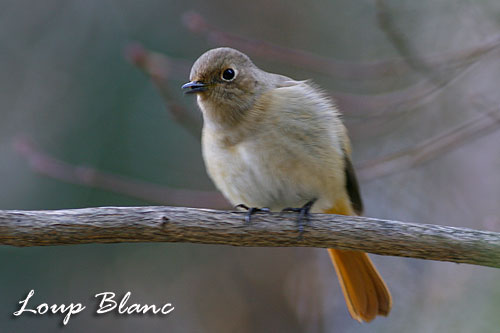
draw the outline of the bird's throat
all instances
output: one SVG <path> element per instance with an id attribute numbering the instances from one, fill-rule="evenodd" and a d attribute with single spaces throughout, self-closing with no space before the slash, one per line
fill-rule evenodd
<path id="1" fill-rule="evenodd" d="M 244 121 L 246 113 L 246 108 L 231 105 L 215 103 L 208 98 L 198 95 L 197 101 L 203 115 L 205 125 L 211 127 L 223 130 L 229 130 L 237 128 Z"/>

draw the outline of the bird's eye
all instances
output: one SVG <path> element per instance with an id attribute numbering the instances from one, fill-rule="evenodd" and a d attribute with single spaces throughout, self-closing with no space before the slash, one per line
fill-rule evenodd
<path id="1" fill-rule="evenodd" d="M 236 71 L 231 68 L 226 68 L 222 73 L 222 79 L 226 81 L 230 81 L 234 79 L 236 74 L 235 72 Z"/>

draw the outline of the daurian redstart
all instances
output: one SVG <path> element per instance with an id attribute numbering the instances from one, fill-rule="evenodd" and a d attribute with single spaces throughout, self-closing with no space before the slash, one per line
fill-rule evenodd
<path id="1" fill-rule="evenodd" d="M 362 202 L 356 178 L 350 158 L 350 142 L 334 102 L 309 81 L 296 81 L 285 76 L 265 72 L 254 65 L 247 55 L 230 48 L 216 48 L 208 51 L 198 58 L 191 69 L 190 82 L 182 86 L 186 93 L 195 93 L 204 119 L 202 142 L 203 155 L 208 173 L 218 188 L 233 205 L 243 204 L 249 207 L 267 207 L 273 211 L 279 211 L 288 207 L 305 207 L 313 212 L 353 215 L 362 213 Z M 372 321 L 377 314 L 387 316 L 391 308 L 391 296 L 386 285 L 367 255 L 363 252 L 327 249 L 336 270 L 349 312 L 353 318 L 359 321 Z"/>

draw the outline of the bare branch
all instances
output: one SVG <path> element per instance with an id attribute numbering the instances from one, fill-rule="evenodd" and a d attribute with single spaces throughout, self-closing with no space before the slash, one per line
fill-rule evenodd
<path id="1" fill-rule="evenodd" d="M 107 173 L 87 166 L 76 166 L 57 159 L 42 152 L 38 151 L 30 141 L 24 138 L 18 138 L 14 143 L 15 150 L 28 160 L 31 168 L 36 172 L 55 179 L 70 183 L 75 184 L 102 189 L 140 199 L 153 203 L 181 206 L 207 207 L 219 209 L 223 209 L 232 207 L 219 192 L 178 189 L 172 189 L 168 187 L 137 180 L 131 179 L 111 173 Z"/>
<path id="2" fill-rule="evenodd" d="M 125 56 L 130 62 L 148 75 L 157 89 L 167 109 L 178 123 L 194 136 L 199 138 L 202 126 L 201 117 L 197 116 L 190 110 L 186 108 L 180 103 L 176 102 L 175 95 L 171 93 L 170 87 L 168 83 L 170 76 L 186 78 L 190 70 L 190 65 L 181 60 L 176 60 L 161 54 L 144 49 L 139 43 L 132 43 L 125 50 Z"/>
<path id="3" fill-rule="evenodd" d="M 464 228 L 400 222 L 361 217 L 324 214 L 312 214 L 309 224 L 305 225 L 303 237 L 299 241 L 295 214 L 262 213 L 254 215 L 250 224 L 244 224 L 244 212 L 234 212 L 178 207 L 101 207 L 80 209 L 47 211 L 36 211 L 0 210 L 0 244 L 16 246 L 30 246 L 99 243 L 138 242 L 182 242 L 244 246 L 287 247 L 298 246 L 358 250 L 383 255 L 388 255 L 473 264 L 500 268 L 500 233 L 481 231 Z"/>
<path id="4" fill-rule="evenodd" d="M 430 66 L 421 58 L 417 56 L 418 52 L 416 52 L 408 41 L 405 35 L 397 28 L 393 18 L 384 0 L 376 0 L 376 4 L 378 25 L 388 38 L 410 68 L 425 75 L 438 86 L 442 84 L 442 80 Z"/>
<path id="5" fill-rule="evenodd" d="M 215 46 L 228 45 L 257 56 L 298 66 L 318 73 L 330 75 L 339 78 L 358 79 L 377 78 L 399 74 L 403 73 L 407 71 L 407 64 L 402 61 L 391 62 L 388 64 L 385 62 L 377 62 L 361 64 L 335 60 L 317 55 L 306 51 L 284 47 L 266 41 L 254 40 L 220 30 L 210 24 L 197 12 L 190 11 L 185 13 L 183 17 L 183 23 L 189 30 L 205 37 L 209 43 Z"/>
<path id="6" fill-rule="evenodd" d="M 428 102 L 456 80 L 471 67 L 474 62 L 465 65 L 447 80 L 443 81 L 441 85 L 430 84 L 429 80 L 424 79 L 408 87 L 385 93 L 371 95 L 346 93 L 338 91 L 329 92 L 335 99 L 346 117 L 363 119 L 384 117 L 399 114 L 404 110 L 410 111 L 418 106 Z M 160 94 L 167 109 L 176 121 L 194 136 L 199 138 L 202 125 L 200 113 L 185 107 L 177 101 L 176 95 L 172 91 L 169 80 L 173 78 L 186 80 L 189 67 L 185 61 L 172 58 L 166 55 L 148 50 L 138 43 L 132 43 L 125 50 L 125 57 L 134 65 L 148 75 Z M 370 126 L 371 122 L 364 121 L 362 127 Z M 366 134 L 366 127 L 362 131 Z"/>
<path id="7" fill-rule="evenodd" d="M 474 139 L 488 134 L 500 128 L 500 118 L 498 114 L 498 109 L 494 109 L 441 134 L 437 135 L 417 144 L 412 148 L 384 156 L 378 159 L 371 160 L 361 164 L 357 168 L 359 178 L 363 181 L 367 181 L 380 178 L 394 173 L 408 169 L 428 161 L 439 155 L 451 150 L 466 143 L 470 143 Z"/>
<path id="8" fill-rule="evenodd" d="M 317 55 L 306 51 L 279 46 L 269 42 L 254 40 L 241 36 L 223 31 L 208 23 L 203 16 L 196 12 L 191 11 L 185 13 L 183 17 L 183 23 L 190 31 L 203 36 L 214 46 L 229 45 L 254 55 L 304 68 L 322 74 L 326 74 L 334 77 L 358 80 L 367 79 L 380 79 L 388 76 L 406 74 L 411 68 L 408 64 L 408 59 L 399 58 L 367 63 L 356 63 L 341 61 Z M 500 46 L 500 35 L 496 35 L 482 44 L 470 49 L 459 52 L 429 56 L 420 59 L 429 66 L 450 69 L 462 67 L 466 63 L 472 62 L 478 57 Z"/>
<path id="9" fill-rule="evenodd" d="M 15 148 L 23 157 L 27 158 L 33 170 L 46 176 L 66 182 L 99 188 L 160 204 L 202 207 L 221 209 L 230 207 L 230 205 L 219 192 L 173 189 L 159 185 L 131 179 L 110 173 L 106 173 L 90 167 L 72 165 L 37 150 L 28 139 L 17 139 L 14 143 Z M 361 163 L 356 165 L 357 174 L 360 180 L 366 182 L 409 169 L 463 145 L 474 139 L 488 134 L 500 128 L 500 118 L 498 114 L 498 110 L 494 109 L 445 132 L 430 138 L 410 148 Z"/>
<path id="10" fill-rule="evenodd" d="M 406 88 L 399 89 L 385 93 L 369 95 L 357 94 L 338 92 L 331 92 L 342 113 L 347 118 L 358 118 L 362 120 L 364 124 L 367 124 L 367 120 L 375 120 L 371 118 L 389 117 L 413 110 L 419 106 L 429 102 L 433 98 L 443 91 L 444 87 L 435 85 L 424 79 Z M 369 121 L 368 126 L 373 123 Z"/>
<path id="11" fill-rule="evenodd" d="M 173 189 L 159 185 L 131 179 L 110 173 L 103 172 L 87 166 L 72 165 L 37 150 L 28 140 L 18 139 L 15 143 L 16 150 L 29 161 L 32 168 L 35 172 L 66 182 L 99 188 L 160 204 L 201 207 L 222 208 L 231 207 L 219 192 Z M 433 158 L 439 154 L 465 143 L 467 139 L 487 134 L 499 127 L 498 121 L 491 121 L 491 117 L 482 116 L 447 132 L 425 141 L 409 149 L 368 161 L 359 165 L 358 173 L 361 180 L 368 181 L 410 168 Z M 140 44 L 133 44 L 128 47 L 125 53 L 129 61 L 149 75 L 162 96 L 168 110 L 174 115 L 174 119 L 199 139 L 201 119 L 175 101 L 170 91 L 168 80 L 171 75 L 181 76 L 190 67 L 181 60 L 175 60 L 164 55 L 146 50 Z M 368 108 L 378 110 L 370 115 L 377 118 L 391 113 L 385 107 L 391 106 L 396 109 L 407 103 L 420 103 L 438 93 L 443 87 L 428 87 L 424 81 L 407 89 L 385 94 L 370 96 L 338 94 L 341 103 L 346 109 L 359 110 Z M 485 48 L 477 51 L 479 55 L 492 49 Z M 449 84 L 459 76 L 455 76 L 445 84 Z M 356 112 L 352 115 L 363 117 L 360 113 Z M 489 116 L 497 116 L 494 111 Z M 496 44 L 490 43 L 491 48 Z"/>

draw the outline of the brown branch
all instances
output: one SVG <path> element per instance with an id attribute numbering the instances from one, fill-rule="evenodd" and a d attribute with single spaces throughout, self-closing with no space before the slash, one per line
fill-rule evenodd
<path id="1" fill-rule="evenodd" d="M 377 254 L 466 263 L 500 268 L 500 233 L 453 227 L 392 221 L 362 217 L 322 214 L 311 214 L 310 223 L 304 226 L 303 237 L 299 240 L 295 214 L 264 213 L 254 215 L 250 224 L 244 224 L 244 212 L 234 212 L 178 207 L 100 207 L 80 209 L 47 211 L 36 211 L 0 210 L 0 244 L 16 246 L 31 246 L 100 243 L 139 242 L 183 242 L 240 246 L 285 247 L 307 247 L 334 248 L 363 251 Z"/>
<path id="2" fill-rule="evenodd" d="M 175 94 L 172 94 L 169 79 L 186 79 L 189 69 L 185 63 L 162 54 L 148 50 L 138 43 L 132 43 L 125 49 L 125 57 L 135 66 L 149 76 L 162 98 L 166 108 L 177 122 L 186 129 L 194 136 L 199 138 L 202 125 L 201 117 L 195 115 L 191 109 L 186 108 L 176 101 Z M 426 80 L 423 80 L 405 89 L 400 89 L 392 92 L 370 95 L 349 94 L 340 92 L 331 92 L 346 117 L 365 118 L 389 116 L 399 113 L 403 109 L 408 110 L 428 101 L 445 87 L 437 87 Z M 171 68 L 178 68 L 172 73 Z M 179 67 L 186 72 L 181 73 Z M 364 127 L 368 124 L 363 121 Z"/>
<path id="3" fill-rule="evenodd" d="M 392 116 L 399 113 L 403 110 L 409 111 L 418 106 L 428 102 L 461 76 L 475 62 L 471 62 L 469 65 L 465 65 L 456 73 L 439 85 L 432 84 L 427 80 L 422 80 L 408 87 L 385 93 L 369 95 L 345 93 L 332 90 L 331 94 L 337 102 L 345 116 L 365 119 L 370 118 Z M 149 76 L 163 100 L 167 110 L 171 113 L 174 119 L 194 136 L 199 139 L 202 123 L 199 113 L 185 107 L 177 101 L 176 94 L 173 94 L 169 81 L 171 79 L 187 80 L 187 75 L 189 71 L 189 66 L 186 62 L 146 49 L 140 43 L 132 43 L 125 50 L 125 57 L 135 66 Z M 484 50 L 476 56 L 483 54 L 488 50 Z M 362 126 L 367 127 L 366 120 Z"/>
<path id="4" fill-rule="evenodd" d="M 15 150 L 22 156 L 27 159 L 31 168 L 36 172 L 55 179 L 69 183 L 102 189 L 140 199 L 153 203 L 181 206 L 208 207 L 206 208 L 224 209 L 232 207 L 219 192 L 176 189 L 172 189 L 168 187 L 128 178 L 114 174 L 105 172 L 86 166 L 75 166 L 50 156 L 37 150 L 31 142 L 24 138 L 17 138 L 14 143 Z"/>
<path id="5" fill-rule="evenodd" d="M 368 96 L 359 95 L 355 96 L 343 95 L 338 103 L 342 111 L 345 110 L 341 107 L 353 108 L 354 112 L 347 113 L 346 119 L 350 119 L 350 133 L 354 133 L 359 138 L 376 136 L 385 131 L 390 122 L 397 120 L 394 116 L 407 114 L 424 105 L 431 102 L 435 98 L 473 69 L 480 64 L 479 59 L 475 63 L 468 64 L 445 79 L 439 85 L 433 84 L 425 79 L 410 87 L 383 94 Z M 365 111 L 370 109 L 370 113 Z"/>
<path id="6" fill-rule="evenodd" d="M 399 114 L 403 111 L 410 111 L 423 104 L 428 102 L 442 91 L 444 87 L 439 87 L 433 84 L 429 84 L 429 80 L 422 80 L 406 88 L 385 93 L 370 95 L 353 94 L 337 92 L 331 92 L 343 115 L 350 118 L 361 118 L 366 125 L 366 120 L 373 120 L 369 118 L 376 118 L 392 116 Z"/>
<path id="7" fill-rule="evenodd" d="M 453 149 L 466 143 L 470 143 L 474 139 L 486 135 L 500 128 L 500 118 L 498 109 L 494 109 L 441 134 L 435 136 L 417 144 L 412 148 L 384 156 L 378 159 L 368 161 L 357 166 L 358 175 L 361 181 L 368 181 L 386 176 L 404 170 L 417 166 Z"/>
<path id="8" fill-rule="evenodd" d="M 21 155 L 27 159 L 34 171 L 49 177 L 70 183 L 94 187 L 160 204 L 214 208 L 229 208 L 229 204 L 220 193 L 216 192 L 173 189 L 163 186 L 130 179 L 110 173 L 106 173 L 87 166 L 75 166 L 38 151 L 30 141 L 25 139 L 17 139 L 14 143 L 14 147 Z M 476 138 L 486 135 L 500 128 L 500 120 L 499 111 L 495 110 L 485 113 L 450 130 L 426 140 L 410 148 L 372 160 L 357 164 L 356 168 L 360 181 L 366 182 L 393 174 L 411 168 L 428 161 L 455 148 L 465 144 Z"/>
<path id="9" fill-rule="evenodd" d="M 23 157 L 27 158 L 34 171 L 49 177 L 70 183 L 99 188 L 156 203 L 183 206 L 226 208 L 231 205 L 217 192 L 172 189 L 167 187 L 127 178 L 110 173 L 103 172 L 87 166 L 75 166 L 38 151 L 28 140 L 18 139 L 15 143 L 16 149 Z M 497 122 L 492 122 L 488 119 L 480 118 L 467 123 L 446 133 L 427 140 L 416 146 L 406 150 L 363 163 L 358 167 L 360 180 L 368 181 L 406 169 L 427 161 L 438 155 L 464 143 L 467 139 L 487 134 L 498 128 Z M 153 82 L 158 89 L 169 111 L 174 115 L 174 119 L 187 129 L 195 136 L 199 138 L 201 123 L 200 117 L 195 117 L 192 112 L 173 100 L 168 84 L 168 79 L 171 75 L 179 75 L 184 74 L 188 67 L 185 63 L 145 49 L 137 43 L 128 47 L 125 53 L 127 57 L 131 62 L 150 76 Z M 422 101 L 439 91 L 434 88 L 429 89 L 423 84 L 408 89 L 386 94 L 367 96 L 342 95 L 340 104 L 350 104 L 352 109 L 369 108 L 381 109 L 386 104 L 396 106 L 416 100 Z M 373 116 L 380 116 L 384 113 L 375 112 Z"/>
<path id="10" fill-rule="evenodd" d="M 223 31 L 208 23 L 203 16 L 196 12 L 191 11 L 183 14 L 183 23 L 189 30 L 206 38 L 209 43 L 215 46 L 231 46 L 260 57 L 297 66 L 322 74 L 326 74 L 338 78 L 344 78 L 357 80 L 370 79 L 380 79 L 387 76 L 406 74 L 410 68 L 406 59 L 392 59 L 367 63 L 355 63 L 340 61 L 314 54 L 310 52 L 284 47 L 268 42 L 250 39 L 236 34 Z M 425 62 L 428 66 L 451 69 L 461 67 L 465 64 L 473 61 L 478 57 L 500 46 L 500 34 L 480 45 L 465 51 L 422 57 L 421 61 Z"/>
<path id="11" fill-rule="evenodd" d="M 200 116 L 192 111 L 186 108 L 180 103 L 176 102 L 175 95 L 171 93 L 170 85 L 167 83 L 170 76 L 177 78 L 181 77 L 187 79 L 190 69 L 190 65 L 183 61 L 170 58 L 158 53 L 147 50 L 137 43 L 131 43 L 125 50 L 125 56 L 130 62 L 148 75 L 162 98 L 167 110 L 170 112 L 176 122 L 177 122 L 195 137 L 200 138 L 202 124 Z"/>
<path id="12" fill-rule="evenodd" d="M 330 92 L 340 107 L 345 116 L 365 119 L 370 118 L 391 116 L 401 113 L 402 110 L 409 111 L 423 104 L 428 102 L 456 80 L 476 62 L 471 62 L 458 70 L 440 85 L 430 84 L 429 80 L 422 80 L 408 87 L 385 93 L 369 95 L 363 94 L 353 94 L 336 91 Z M 169 80 L 174 79 L 186 80 L 189 72 L 189 67 L 186 62 L 146 49 L 139 43 L 132 43 L 125 50 L 125 57 L 135 66 L 149 76 L 163 100 L 167 110 L 171 113 L 174 119 L 194 136 L 199 138 L 202 125 L 200 113 L 185 107 L 177 101 L 176 95 L 172 91 Z M 371 125 L 364 121 L 363 127 Z M 481 53 L 477 56 L 485 54 Z"/>
<path id="13" fill-rule="evenodd" d="M 384 0 L 376 0 L 377 20 L 379 26 L 410 68 L 427 76 L 432 82 L 438 86 L 442 84 L 442 80 L 436 73 L 434 68 L 427 64 L 425 60 L 418 56 L 416 51 L 408 41 L 406 36 L 396 26 L 394 19 L 389 10 Z"/>
<path id="14" fill-rule="evenodd" d="M 339 78 L 358 79 L 363 79 L 378 78 L 403 73 L 407 71 L 407 65 L 402 61 L 388 62 L 375 62 L 366 64 L 355 63 L 340 61 L 316 55 L 306 51 L 284 47 L 265 41 L 255 40 L 234 34 L 222 31 L 210 24 L 197 12 L 190 11 L 183 14 L 183 23 L 189 30 L 197 34 L 204 36 L 211 45 L 218 46 L 227 45 L 238 49 L 244 52 L 268 59 L 289 64 L 313 71 L 318 73 L 330 75 Z"/>

